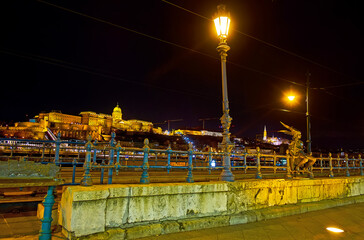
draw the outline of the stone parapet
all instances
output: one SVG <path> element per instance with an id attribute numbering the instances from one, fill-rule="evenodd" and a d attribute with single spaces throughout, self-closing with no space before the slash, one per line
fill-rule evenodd
<path id="1" fill-rule="evenodd" d="M 101 185 L 89 187 L 73 186 L 65 187 L 62 197 L 59 218 L 59 223 L 63 229 L 63 233 L 70 239 L 78 238 L 117 239 L 132 239 L 140 237 L 163 234 L 244 223 L 295 214 L 358 202 L 364 201 L 364 177 L 346 177 L 331 179 L 313 179 L 287 180 L 281 179 L 247 180 L 232 182 L 187 183 L 120 185 Z"/>

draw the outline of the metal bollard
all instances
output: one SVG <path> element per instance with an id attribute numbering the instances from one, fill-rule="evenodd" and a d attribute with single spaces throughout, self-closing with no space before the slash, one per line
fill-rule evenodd
<path id="1" fill-rule="evenodd" d="M 329 153 L 329 164 L 330 170 L 329 177 L 332 178 L 334 177 L 333 168 L 332 158 L 332 154 L 330 153 Z"/>
<path id="2" fill-rule="evenodd" d="M 187 167 L 188 171 L 186 181 L 189 183 L 193 183 L 194 181 L 192 172 L 193 168 L 192 160 L 193 154 L 192 143 L 189 143 L 188 158 L 188 169 Z"/>
<path id="3" fill-rule="evenodd" d="M 290 164 L 290 159 L 289 150 L 286 150 L 286 154 L 287 158 L 286 163 L 286 175 L 287 179 L 292 179 L 291 169 Z"/>
<path id="4" fill-rule="evenodd" d="M 255 149 L 257 150 L 257 154 L 256 169 L 256 179 L 262 179 L 261 168 L 260 160 L 261 158 L 260 148 L 258 147 Z"/>
<path id="5" fill-rule="evenodd" d="M 350 176 L 349 167 L 349 163 L 348 154 L 345 154 L 346 169 L 346 176 L 349 177 Z"/>
<path id="6" fill-rule="evenodd" d="M 320 153 L 320 172 L 323 173 L 323 160 L 322 153 Z"/>
<path id="7" fill-rule="evenodd" d="M 43 202 L 44 208 L 44 212 L 43 217 L 41 220 L 42 223 L 39 238 L 39 240 L 50 240 L 51 238 L 51 224 L 53 219 L 52 218 L 52 208 L 55 202 L 53 192 L 55 187 L 53 186 L 49 186 L 47 192 L 47 194 Z"/>
<path id="8" fill-rule="evenodd" d="M 167 170 L 168 175 L 169 174 L 171 169 L 172 168 L 170 163 L 171 157 L 171 153 L 172 151 L 170 143 L 169 145 L 166 152 L 167 152 L 167 168 L 166 166 Z"/>
<path id="9" fill-rule="evenodd" d="M 150 181 L 148 171 L 149 167 L 148 158 L 150 149 L 148 145 L 149 145 L 149 140 L 146 138 L 144 141 L 144 146 L 143 148 L 144 154 L 142 168 L 143 172 L 139 183 L 146 184 L 150 183 Z"/>
<path id="10" fill-rule="evenodd" d="M 360 175 L 363 176 L 364 174 L 362 160 L 361 155 L 360 153 L 358 157 L 360 169 Z"/>
<path id="11" fill-rule="evenodd" d="M 92 186 L 92 180 L 90 172 L 91 170 L 91 151 L 92 145 L 91 141 L 92 139 L 90 135 L 89 134 L 88 141 L 85 146 L 86 150 L 86 155 L 84 165 L 84 172 L 83 176 L 81 180 L 81 185 L 84 186 Z"/>

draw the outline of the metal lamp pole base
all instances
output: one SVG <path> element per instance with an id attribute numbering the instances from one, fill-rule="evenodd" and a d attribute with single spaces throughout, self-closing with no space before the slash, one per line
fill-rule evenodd
<path id="1" fill-rule="evenodd" d="M 221 37 L 217 50 L 220 54 L 221 58 L 222 80 L 222 84 L 223 106 L 223 116 L 220 118 L 223 129 L 223 140 L 220 145 L 224 153 L 223 158 L 223 170 L 220 176 L 220 180 L 225 181 L 230 181 L 230 182 L 234 181 L 234 176 L 231 170 L 230 154 L 234 146 L 235 145 L 231 143 L 230 138 L 231 133 L 229 131 L 231 124 L 232 119 L 229 114 L 229 104 L 228 99 L 227 82 L 226 67 L 226 63 L 227 51 L 231 48 L 227 44 L 225 39 Z"/>

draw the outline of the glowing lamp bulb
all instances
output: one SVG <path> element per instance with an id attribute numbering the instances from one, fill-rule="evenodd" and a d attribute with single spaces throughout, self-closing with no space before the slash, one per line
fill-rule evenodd
<path id="1" fill-rule="evenodd" d="M 338 228 L 332 227 L 327 227 L 326 229 L 329 231 L 333 232 L 338 233 L 344 232 L 344 230 Z"/>
<path id="2" fill-rule="evenodd" d="M 293 101 L 295 98 L 295 96 L 291 96 L 293 95 L 287 97 L 289 101 Z"/>
<path id="3" fill-rule="evenodd" d="M 229 13 L 226 13 L 225 9 L 225 5 L 218 5 L 217 10 L 218 8 L 218 11 L 214 20 L 215 25 L 216 29 L 217 35 L 219 38 L 225 39 L 227 38 L 229 29 L 230 23 Z"/>

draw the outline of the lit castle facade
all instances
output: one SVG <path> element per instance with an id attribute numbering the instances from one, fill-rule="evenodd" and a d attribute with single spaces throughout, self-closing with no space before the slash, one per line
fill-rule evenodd
<path id="1" fill-rule="evenodd" d="M 4 126 L 6 127 L 0 127 L 0 134 L 5 137 L 35 139 L 52 139 L 60 132 L 62 139 L 85 139 L 89 134 L 94 139 L 101 141 L 109 139 L 111 132 L 116 130 L 142 132 L 150 132 L 158 134 L 162 133 L 162 128 L 154 128 L 152 123 L 150 122 L 139 120 L 123 120 L 121 109 L 118 104 L 113 110 L 112 115 L 87 111 L 81 112 L 80 116 L 64 114 L 59 111 L 52 111 L 48 113 L 41 113 L 29 122 L 16 123 L 14 127 Z"/>

